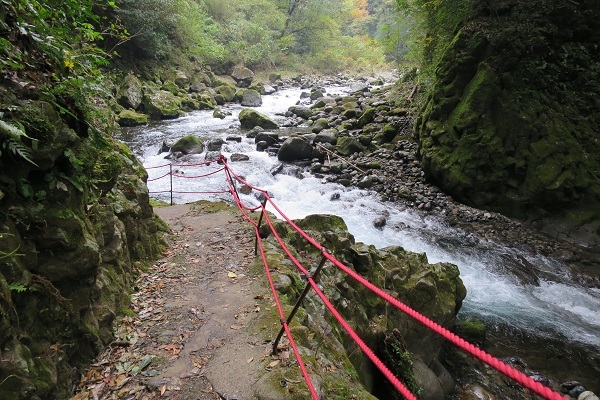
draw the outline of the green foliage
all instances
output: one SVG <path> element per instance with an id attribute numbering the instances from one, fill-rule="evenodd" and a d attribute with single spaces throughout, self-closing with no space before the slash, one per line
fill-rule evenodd
<path id="1" fill-rule="evenodd" d="M 32 159 L 31 150 L 23 144 L 22 139 L 26 138 L 31 140 L 33 147 L 37 146 L 37 140 L 31 138 L 21 129 L 7 122 L 0 120 L 0 157 L 2 154 L 2 150 L 8 151 L 14 155 L 23 159 L 36 167 L 37 165 Z"/>
<path id="2" fill-rule="evenodd" d="M 403 31 L 402 36 L 410 57 L 420 63 L 425 72 L 431 72 L 461 25 L 465 23 L 471 13 L 474 0 L 396 0 L 399 15 L 403 25 Z"/>

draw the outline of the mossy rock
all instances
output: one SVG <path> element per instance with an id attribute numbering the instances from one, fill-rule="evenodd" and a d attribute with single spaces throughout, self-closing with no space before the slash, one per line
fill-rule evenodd
<path id="1" fill-rule="evenodd" d="M 358 126 L 362 128 L 363 127 L 368 124 L 372 123 L 374 121 L 377 114 L 377 109 L 373 107 L 368 107 L 362 114 L 358 120 Z"/>
<path id="2" fill-rule="evenodd" d="M 338 138 L 336 147 L 336 151 L 340 154 L 344 156 L 349 156 L 355 153 L 363 152 L 365 149 L 364 145 L 357 139 L 353 137 L 347 136 L 343 136 Z"/>
<path id="3" fill-rule="evenodd" d="M 185 154 L 199 154 L 204 151 L 205 147 L 201 139 L 194 135 L 187 135 L 178 140 L 171 148 L 171 152 L 181 152 Z"/>
<path id="4" fill-rule="evenodd" d="M 124 110 L 119 114 L 118 118 L 118 122 L 120 126 L 125 127 L 131 127 L 135 126 L 144 125 L 148 123 L 148 117 L 146 114 L 142 114 L 132 110 Z"/>
<path id="5" fill-rule="evenodd" d="M 267 116 L 257 111 L 248 109 L 243 109 L 239 115 L 240 124 L 243 129 L 252 129 L 258 126 L 264 129 L 278 129 L 279 125 Z"/>
<path id="6" fill-rule="evenodd" d="M 225 84 L 219 86 L 215 88 L 216 92 L 222 96 L 226 103 L 227 102 L 233 102 L 235 99 L 236 91 L 235 87 Z"/>
<path id="7" fill-rule="evenodd" d="M 181 107 L 182 99 L 173 95 L 172 93 L 163 90 L 159 90 L 145 95 L 143 101 L 144 109 L 151 119 L 159 120 L 162 119 L 172 119 L 177 118 L 183 114 Z"/>

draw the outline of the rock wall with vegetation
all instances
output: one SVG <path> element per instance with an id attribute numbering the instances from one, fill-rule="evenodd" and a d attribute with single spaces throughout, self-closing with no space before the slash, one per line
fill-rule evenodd
<path id="1" fill-rule="evenodd" d="M 600 6 L 596 1 L 528 0 L 503 0 L 499 1 L 458 1 L 463 4 L 471 4 L 470 17 L 462 21 L 446 39 L 440 36 L 436 45 L 439 60 L 435 66 L 430 94 L 416 126 L 422 164 L 429 177 L 454 197 L 468 204 L 501 212 L 507 215 L 533 221 L 548 233 L 590 244 L 599 244 L 600 210 L 597 205 L 600 200 L 600 105 L 597 94 L 600 90 Z M 441 6 L 437 11 L 438 16 L 455 12 Z"/>
<path id="2" fill-rule="evenodd" d="M 26 91 L 14 80 L 4 80 L 0 86 L 0 232 L 0 399 L 70 398 L 72 382 L 77 379 L 77 367 L 91 360 L 100 348 L 112 340 L 112 323 L 117 314 L 122 314 L 129 306 L 129 293 L 136 271 L 159 253 L 161 246 L 161 223 L 156 218 L 149 203 L 145 170 L 126 146 L 118 143 L 107 133 L 115 129 L 104 104 L 98 100 L 95 108 L 85 111 L 72 105 L 59 106 L 64 100 L 28 86 Z M 86 118 L 76 118 L 77 113 L 87 113 Z"/>
<path id="3" fill-rule="evenodd" d="M 442 339 L 388 304 L 329 263 L 327 263 L 318 281 L 325 293 L 342 315 L 365 342 L 385 361 L 387 366 L 416 393 L 420 389 L 424 398 L 443 398 L 445 392 L 453 388 L 452 379 L 437 359 L 442 347 Z M 451 327 L 466 294 L 457 266 L 447 263 L 429 264 L 426 255 L 409 252 L 397 246 L 382 249 L 356 242 L 340 217 L 329 215 L 312 215 L 295 222 L 306 232 L 329 250 L 334 256 L 395 297 L 444 326 Z M 360 398 L 387 396 L 396 390 L 383 384 L 375 368 L 328 311 L 316 295 L 312 292 L 304 301 L 303 308 L 294 322 L 292 330 L 294 336 L 313 371 L 328 371 L 315 379 L 323 398 L 351 398 L 352 393 L 357 393 Z M 278 247 L 276 239 L 271 236 L 265 242 L 265 249 L 269 265 L 277 266 L 274 275 L 275 285 L 289 305 L 293 305 L 304 288 L 305 282 L 292 264 Z M 315 268 L 320 262 L 321 254 L 285 223 L 279 221 L 275 226 L 277 231 L 305 266 Z"/>

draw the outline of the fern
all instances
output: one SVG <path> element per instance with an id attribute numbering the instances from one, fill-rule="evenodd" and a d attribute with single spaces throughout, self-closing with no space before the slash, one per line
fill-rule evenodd
<path id="1" fill-rule="evenodd" d="M 31 150 L 21 143 L 21 138 L 26 138 L 30 139 L 36 143 L 35 139 L 31 138 L 24 132 L 18 128 L 0 119 L 0 134 L 4 134 L 5 138 L 1 139 L 0 148 L 9 151 L 14 155 L 20 157 L 34 166 L 39 167 L 33 160 Z"/>

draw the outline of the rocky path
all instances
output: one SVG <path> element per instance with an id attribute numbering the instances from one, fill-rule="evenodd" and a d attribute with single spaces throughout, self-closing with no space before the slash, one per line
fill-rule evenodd
<path id="1" fill-rule="evenodd" d="M 256 279 L 250 269 L 254 249 L 252 231 L 236 210 L 219 203 L 196 203 L 155 209 L 156 213 L 170 226 L 169 248 L 162 258 L 139 278 L 132 299 L 132 312 L 117 324 L 116 340 L 103 353 L 83 377 L 77 394 L 71 400 L 94 399 L 152 399 L 156 398 L 209 400 L 216 399 L 254 399 L 256 391 L 261 391 L 259 379 L 274 367 L 283 368 L 284 363 L 270 356 L 270 342 L 278 329 L 272 318 L 275 313 L 270 296 L 263 279 Z"/>

